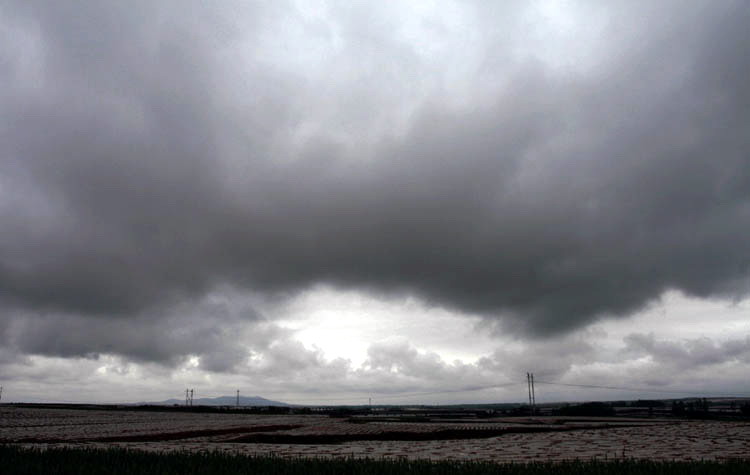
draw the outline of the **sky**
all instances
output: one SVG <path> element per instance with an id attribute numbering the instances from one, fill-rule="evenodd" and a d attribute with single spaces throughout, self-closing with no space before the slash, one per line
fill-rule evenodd
<path id="1" fill-rule="evenodd" d="M 535 373 L 538 402 L 683 397 L 693 395 L 750 396 L 750 98 L 750 3 L 743 1 L 455 1 L 376 2 L 354 1 L 52 1 L 0 0 L 0 378 L 4 401 L 127 402 L 166 400 L 194 387 L 196 398 L 240 393 L 300 404 L 423 404 L 524 402 L 527 372 Z"/>

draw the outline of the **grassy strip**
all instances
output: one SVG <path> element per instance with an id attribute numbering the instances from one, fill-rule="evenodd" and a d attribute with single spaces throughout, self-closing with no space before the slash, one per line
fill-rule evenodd
<path id="1" fill-rule="evenodd" d="M 153 475 L 228 474 L 329 475 L 338 474 L 367 475 L 371 474 L 408 475 L 473 475 L 488 474 L 511 475 L 658 475 L 695 475 L 699 474 L 736 475 L 750 473 L 750 461 L 657 462 L 628 460 L 612 461 L 575 461 L 560 463 L 498 464 L 483 462 L 330 459 L 285 459 L 274 457 L 255 457 L 218 453 L 152 453 L 122 449 L 93 450 L 72 448 L 28 449 L 5 445 L 0 447 L 0 466 L 4 475 L 37 474 L 57 475 L 78 474 Z"/>

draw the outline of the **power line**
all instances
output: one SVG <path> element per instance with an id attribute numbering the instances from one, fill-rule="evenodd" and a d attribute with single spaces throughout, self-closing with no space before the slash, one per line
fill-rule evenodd
<path id="1" fill-rule="evenodd" d="M 680 394 L 702 396 L 710 396 L 706 392 L 678 390 L 654 389 L 648 388 L 615 386 L 553 382 L 535 379 L 532 373 L 527 373 L 527 381 L 523 382 L 519 382 L 513 381 L 497 385 L 493 385 L 458 389 L 412 392 L 377 394 L 367 399 L 369 404 L 373 397 L 377 400 L 415 397 L 442 394 L 448 394 L 479 391 L 489 389 L 494 389 L 527 384 L 529 387 L 530 406 L 535 406 L 535 383 L 559 386 L 593 389 L 618 390 L 622 391 L 656 393 L 671 394 Z M 360 399 L 358 396 L 332 398 L 330 397 L 320 398 L 314 398 L 315 400 L 323 402 L 344 401 L 351 401 Z M 736 394 L 733 396 L 743 396 L 743 394 Z M 730 395 L 721 397 L 733 397 Z M 361 397 L 364 401 L 364 395 Z"/>
<path id="2" fill-rule="evenodd" d="M 385 394 L 375 393 L 375 399 L 389 399 L 405 397 L 424 396 L 428 395 L 445 394 L 480 391 L 483 390 L 500 388 L 519 385 L 525 383 L 515 382 L 508 382 L 502 384 L 458 389 L 417 392 L 389 393 Z M 331 398 L 313 398 L 319 401 L 349 401 L 359 399 L 356 395 L 351 397 Z"/>
<path id="3" fill-rule="evenodd" d="M 705 396 L 710 395 L 705 392 L 696 391 L 674 390 L 627 387 L 623 387 L 587 384 L 563 383 L 537 380 L 538 383 L 550 385 L 596 389 L 621 390 L 635 392 L 645 392 L 671 394 L 679 394 L 700 395 Z M 737 396 L 741 396 L 743 394 L 734 394 Z M 732 396 L 723 396 L 727 398 Z"/>
<path id="4" fill-rule="evenodd" d="M 426 392 L 402 393 L 385 395 L 379 396 L 380 399 L 389 398 L 407 397 L 416 396 L 428 395 L 443 394 L 478 391 L 482 390 L 499 388 L 522 384 L 517 382 L 513 382 L 500 385 L 496 385 L 472 388 L 463 389 L 430 391 Z"/>

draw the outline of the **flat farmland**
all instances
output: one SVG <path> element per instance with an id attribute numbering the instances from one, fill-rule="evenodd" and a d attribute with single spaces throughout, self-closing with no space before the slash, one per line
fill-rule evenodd
<path id="1" fill-rule="evenodd" d="M 437 419 L 430 422 L 399 422 L 376 417 L 334 418 L 322 415 L 270 415 L 53 409 L 1 406 L 0 411 L 0 443 L 31 447 L 118 447 L 149 451 L 218 451 L 254 455 L 275 455 L 285 457 L 354 457 L 515 462 L 629 458 L 659 460 L 717 460 L 739 458 L 750 459 L 750 422 L 690 421 L 663 419 L 583 418 L 541 417 L 537 418 Z"/>

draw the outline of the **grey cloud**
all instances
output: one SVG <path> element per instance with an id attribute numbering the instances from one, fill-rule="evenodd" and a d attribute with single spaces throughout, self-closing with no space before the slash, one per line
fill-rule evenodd
<path id="1" fill-rule="evenodd" d="M 288 332 L 267 321 L 246 304 L 210 296 L 200 301 L 193 301 L 156 313 L 147 312 L 127 319 L 107 319 L 75 314 L 35 314 L 18 310 L 7 318 L 7 329 L 3 336 L 4 346 L 20 354 L 96 359 L 103 355 L 120 355 L 130 361 L 141 363 L 152 362 L 171 367 L 183 364 L 191 357 L 197 357 L 201 368 L 213 372 L 227 372 L 245 364 L 252 351 L 265 351 L 272 342 L 286 336 Z"/>
<path id="2" fill-rule="evenodd" d="M 519 380 L 518 375 L 512 373 L 507 367 L 503 368 L 498 364 L 491 368 L 482 362 L 475 364 L 465 363 L 461 361 L 446 362 L 438 353 L 421 351 L 406 340 L 398 340 L 375 343 L 368 348 L 368 358 L 361 367 L 352 372 L 352 378 L 359 388 L 368 389 L 377 393 L 394 393 L 432 391 L 464 392 L 478 394 L 474 391 L 489 389 L 508 378 L 512 381 Z"/>
<path id="3" fill-rule="evenodd" d="M 320 350 L 308 350 L 302 343 L 292 340 L 282 340 L 273 343 L 267 350 L 259 354 L 256 362 L 251 362 L 251 366 L 255 366 L 259 370 L 268 374 L 274 374 L 285 379 L 291 375 L 297 375 L 325 365 L 325 361 Z"/>
<path id="4" fill-rule="evenodd" d="M 733 339 L 718 343 L 709 338 L 690 339 L 681 341 L 663 340 L 656 339 L 653 334 L 644 334 L 634 333 L 624 338 L 625 346 L 623 354 L 631 356 L 650 356 L 654 363 L 662 367 L 672 367 L 684 370 L 706 366 L 720 365 L 726 363 L 747 363 L 750 359 L 750 336 L 743 339 Z"/>
<path id="5" fill-rule="evenodd" d="M 598 390 L 594 392 L 603 396 L 593 396 L 589 388 L 543 386 L 545 394 L 556 393 L 558 398 L 572 400 L 582 397 L 607 397 L 611 399 L 626 399 L 636 397 L 679 397 L 699 394 L 721 396 L 735 395 L 740 396 L 747 394 L 745 369 L 750 356 L 750 341 L 747 336 L 730 339 L 707 338 L 682 339 L 658 338 L 652 334 L 633 333 L 625 337 L 619 350 L 604 348 L 592 355 L 584 362 L 577 364 L 572 371 L 558 375 L 553 381 L 576 384 L 591 384 L 624 389 Z"/>
<path id="6" fill-rule="evenodd" d="M 176 368 L 168 368 L 163 365 L 129 361 L 125 358 L 104 355 L 99 358 L 62 358 L 40 359 L 34 356 L 26 362 L 7 362 L 0 364 L 5 383 L 14 394 L 25 393 L 32 398 L 55 399 L 49 394 L 55 394 L 58 399 L 81 400 L 82 393 L 93 400 L 141 400 L 145 397 L 163 398 L 160 393 L 179 397 L 174 387 L 183 382 L 204 395 L 230 394 L 238 387 L 245 391 L 270 395 L 276 393 L 293 394 L 289 402 L 306 402 L 317 400 L 334 403 L 343 401 L 341 396 L 348 395 L 350 401 L 364 401 L 367 395 L 382 403 L 395 401 L 399 393 L 419 391 L 447 391 L 448 398 L 488 395 L 476 391 L 502 379 L 502 373 L 492 373 L 475 365 L 457 362 L 445 363 L 438 355 L 423 352 L 406 343 L 395 345 L 374 345 L 369 354 L 374 356 L 387 351 L 399 372 L 366 366 L 353 367 L 350 361 L 341 358 L 327 359 L 317 349 L 308 349 L 291 338 L 281 337 L 266 348 L 256 348 L 252 356 L 237 366 L 233 373 L 215 372 L 203 365 L 202 356 L 200 365 L 183 364 Z M 425 360 L 432 362 L 428 367 L 421 364 Z M 395 351 L 396 347 L 403 347 L 406 351 Z M 116 387 L 118 396 L 111 393 Z M 498 394 L 494 393 L 489 398 L 496 398 Z M 464 390 L 456 395 L 455 390 Z"/>
<path id="7" fill-rule="evenodd" d="M 584 332 L 583 334 L 574 334 L 554 341 L 530 342 L 518 348 L 499 348 L 491 356 L 480 358 L 478 365 L 488 370 L 507 374 L 512 377 L 518 379 L 527 372 L 533 372 L 537 378 L 556 379 L 568 373 L 574 365 L 583 366 L 602 357 L 598 353 L 594 342 L 595 336 Z"/>
<path id="8" fill-rule="evenodd" d="M 371 345 L 368 349 L 368 359 L 364 365 L 374 370 L 381 370 L 387 372 L 397 372 L 409 376 L 432 375 L 443 372 L 447 366 L 436 353 L 431 353 L 422 354 L 415 348 L 406 341 L 400 341 L 396 342 L 390 342 L 378 343 Z"/>
<path id="9" fill-rule="evenodd" d="M 137 346 L 175 346 L 145 357 L 156 360 L 186 354 L 181 338 L 143 338 L 138 326 L 161 336 L 177 327 L 172 310 L 225 284 L 280 297 L 320 282 L 374 292 L 414 294 L 433 304 L 502 320 L 504 329 L 543 336 L 572 330 L 605 315 L 628 315 L 672 288 L 705 298 L 746 296 L 750 247 L 750 198 L 748 58 L 750 8 L 743 2 L 648 6 L 649 21 L 639 27 L 639 4 L 613 15 L 615 35 L 603 39 L 601 59 L 590 72 L 566 75 L 528 58 L 493 64 L 493 53 L 523 42 L 522 31 L 502 44 L 484 44 L 484 90 L 464 108 L 444 104 L 445 89 L 420 101 L 408 125 L 395 131 L 380 128 L 397 115 L 399 99 L 420 85 L 414 78 L 434 71 L 404 44 L 382 41 L 414 68 L 399 84 L 399 68 L 377 75 L 392 50 L 368 56 L 374 64 L 357 62 L 357 48 L 346 48 L 336 60 L 350 62 L 352 74 L 323 95 L 324 71 L 296 71 L 280 64 L 295 53 L 266 59 L 263 48 L 284 48 L 263 35 L 263 24 L 278 25 L 279 10 L 254 7 L 244 25 L 227 9 L 207 9 L 197 3 L 127 6 L 113 2 L 56 2 L 53 9 L 15 1 L 2 6 L 5 31 L 24 31 L 28 56 L 0 46 L 2 82 L 9 84 L 0 97 L 0 198 L 0 297 L 10 306 L 49 316 L 29 318 L 16 338 L 24 349 L 76 356 L 85 347 L 72 332 L 61 337 L 48 322 L 58 320 L 98 338 L 86 351 L 147 355 L 149 350 L 110 342 L 113 331 Z M 202 360 L 213 369 L 230 367 L 242 352 L 228 351 Z M 353 35 L 352 18 L 332 8 L 330 21 Z M 385 26 L 368 32 L 378 40 L 389 34 Z M 341 128 L 338 119 L 350 117 L 357 127 Z M 367 117 L 380 135 L 373 140 Z M 367 93 L 378 100 L 356 102 Z"/>

